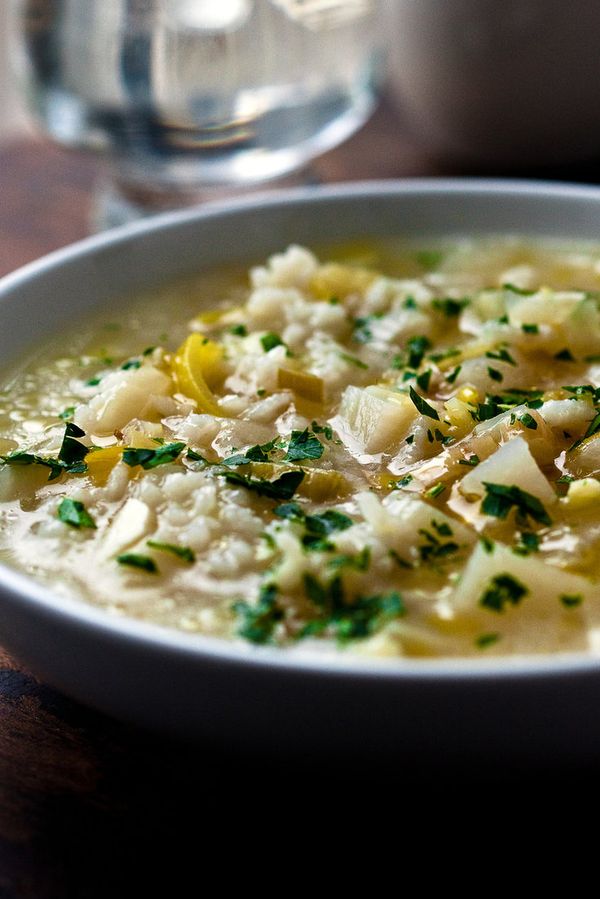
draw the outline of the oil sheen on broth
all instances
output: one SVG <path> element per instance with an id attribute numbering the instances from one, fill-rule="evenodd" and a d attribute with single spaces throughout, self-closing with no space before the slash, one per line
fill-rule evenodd
<path id="1" fill-rule="evenodd" d="M 0 551 L 5 562 L 112 613 L 245 643 L 275 645 L 287 653 L 340 652 L 392 657 L 478 656 L 596 650 L 599 644 L 600 444 L 600 245 L 497 237 L 412 244 L 401 240 L 348 244 L 316 253 L 294 245 L 251 269 L 221 269 L 132 300 L 118 318 L 96 320 L 48 342 L 33 361 L 4 376 L 0 404 Z"/>

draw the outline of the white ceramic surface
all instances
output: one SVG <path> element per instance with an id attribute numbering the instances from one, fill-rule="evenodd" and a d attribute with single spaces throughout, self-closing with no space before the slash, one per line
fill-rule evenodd
<path id="1" fill-rule="evenodd" d="M 80 602 L 56 598 L 49 590 L 0 565 L 0 640 L 40 677 L 75 698 L 124 719 L 189 738 L 215 739 L 228 744 L 391 753 L 395 756 L 430 754 L 445 758 L 469 754 L 519 758 L 559 756 L 595 757 L 600 750 L 600 660 L 572 657 L 454 661 L 402 660 L 387 662 L 289 657 L 278 649 L 235 645 L 114 618 Z M 31 351 L 36 342 L 78 315 L 108 305 L 124 292 L 231 258 L 260 259 L 292 242 L 315 244 L 328 240 L 383 234 L 431 235 L 511 232 L 572 237 L 600 236 L 600 189 L 507 182 L 412 181 L 308 189 L 159 218 L 87 240 L 34 263 L 0 281 L 0 357 L 7 362 Z"/>

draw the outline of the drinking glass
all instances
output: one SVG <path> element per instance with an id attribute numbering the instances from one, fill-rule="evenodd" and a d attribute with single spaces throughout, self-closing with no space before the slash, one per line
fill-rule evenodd
<path id="1" fill-rule="evenodd" d="M 100 203 L 102 225 L 115 224 L 159 209 L 178 207 L 225 187 L 237 192 L 301 169 L 310 159 L 340 143 L 366 121 L 373 108 L 382 76 L 382 13 L 386 0 L 15 0 L 17 55 L 26 61 L 29 104 L 49 134 L 62 145 L 98 150 L 106 156 L 108 176 Z"/>

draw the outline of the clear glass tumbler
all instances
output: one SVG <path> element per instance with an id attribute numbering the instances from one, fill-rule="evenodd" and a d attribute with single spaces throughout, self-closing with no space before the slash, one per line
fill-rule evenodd
<path id="1" fill-rule="evenodd" d="M 176 207 L 202 195 L 202 191 L 225 186 L 240 190 L 296 171 L 315 156 L 341 142 L 365 121 L 373 109 L 381 77 L 381 12 L 386 0 L 16 0 L 20 57 L 27 61 L 29 103 L 49 134 L 62 144 L 99 150 L 109 159 L 110 189 L 104 198 L 105 225 L 158 209 Z"/>

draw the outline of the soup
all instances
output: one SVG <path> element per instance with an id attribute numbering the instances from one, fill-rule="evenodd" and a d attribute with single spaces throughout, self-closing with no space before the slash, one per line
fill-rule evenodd
<path id="1" fill-rule="evenodd" d="M 403 240 L 347 245 L 318 254 L 294 245 L 244 274 L 242 268 L 214 271 L 128 302 L 118 320 L 90 322 L 52 341 L 18 371 L 5 374 L 0 399 L 0 549 L 2 560 L 65 593 L 122 615 L 227 639 L 279 646 L 284 652 L 349 652 L 379 656 L 462 656 L 596 650 L 600 605 L 600 244 L 533 242 L 514 237 L 429 242 L 420 248 Z"/>

